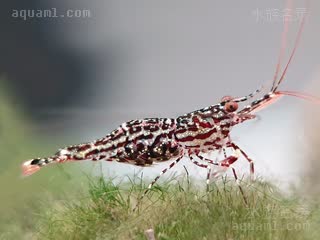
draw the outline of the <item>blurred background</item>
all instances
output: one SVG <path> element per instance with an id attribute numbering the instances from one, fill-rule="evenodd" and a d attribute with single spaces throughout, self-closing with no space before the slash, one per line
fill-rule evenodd
<path id="1" fill-rule="evenodd" d="M 283 64 L 285 64 L 294 42 L 302 14 L 309 14 L 298 50 L 280 89 L 309 92 L 319 96 L 319 73 L 320 53 L 319 44 L 320 3 L 312 0 L 310 9 L 306 9 L 303 1 L 295 1 L 290 12 L 286 11 L 285 1 L 274 0 L 220 1 L 211 0 L 195 1 L 164 0 L 158 1 L 118 1 L 114 0 L 100 1 L 67 0 L 43 1 L 32 0 L 27 2 L 13 0 L 0 3 L 1 32 L 0 43 L 1 54 L 0 58 L 1 90 L 0 134 L 1 148 L 0 171 L 4 192 L 0 200 L 9 204 L 13 196 L 17 197 L 23 190 L 28 197 L 30 192 L 48 190 L 50 185 L 63 187 L 67 182 L 76 180 L 77 174 L 87 167 L 93 169 L 93 163 L 73 164 L 76 171 L 58 167 L 47 168 L 31 178 L 20 180 L 20 163 L 29 158 L 50 155 L 60 147 L 93 140 L 102 137 L 127 120 L 148 117 L 174 117 L 216 103 L 225 95 L 239 96 L 246 95 L 265 83 L 271 83 L 279 52 L 284 17 L 290 18 L 287 54 Z M 308 132 L 317 133 L 319 121 L 307 121 L 306 116 L 313 117 L 315 106 L 297 99 L 287 97 L 259 113 L 260 120 L 255 120 L 233 128 L 232 137 L 256 162 L 257 175 L 288 186 L 304 179 L 308 159 L 317 159 L 319 155 L 308 157 L 308 151 L 313 149 Z M 107 176 L 121 177 L 142 171 L 139 167 L 110 163 L 102 163 L 103 171 Z M 194 167 L 185 160 L 175 170 L 183 173 L 183 163 L 193 175 L 205 180 L 205 171 Z M 24 14 L 24 10 L 40 10 L 48 9 L 58 17 L 31 16 L 32 12 Z M 144 169 L 144 176 L 155 177 L 166 164 Z M 243 158 L 239 166 L 243 173 L 248 173 L 248 166 Z"/>

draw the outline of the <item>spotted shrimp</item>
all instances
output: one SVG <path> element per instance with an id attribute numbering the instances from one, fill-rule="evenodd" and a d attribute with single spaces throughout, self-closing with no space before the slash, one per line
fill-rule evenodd
<path id="1" fill-rule="evenodd" d="M 219 103 L 185 114 L 176 118 L 148 118 L 129 121 L 122 124 L 108 135 L 94 141 L 65 147 L 61 149 L 53 156 L 28 160 L 22 164 L 23 175 L 31 175 L 43 167 L 55 163 L 63 163 L 73 161 L 91 160 L 96 161 L 104 160 L 136 165 L 142 167 L 151 165 L 157 162 L 164 162 L 170 160 L 174 160 L 168 167 L 162 170 L 160 174 L 151 182 L 147 189 L 151 188 L 161 176 L 176 165 L 183 157 L 187 157 L 196 166 L 207 169 L 207 184 L 209 184 L 212 168 L 232 169 L 233 175 L 238 183 L 238 177 L 233 165 L 242 155 L 250 165 L 250 175 L 254 176 L 254 163 L 247 153 L 230 138 L 230 133 L 233 127 L 256 117 L 254 113 L 275 102 L 285 95 L 298 97 L 319 103 L 319 99 L 310 95 L 291 91 L 279 91 L 278 87 L 284 79 L 289 65 L 295 53 L 305 21 L 305 16 L 300 24 L 294 47 L 282 73 L 278 78 L 280 67 L 285 47 L 285 37 L 288 27 L 288 22 L 285 22 L 280 53 L 272 85 L 269 91 L 258 98 L 265 86 L 244 97 L 223 97 Z M 219 161 L 206 158 L 205 154 L 224 150 L 225 155 L 224 159 Z M 226 156 L 226 149 L 230 149 L 233 153 Z M 242 104 L 254 98 L 250 104 Z"/>

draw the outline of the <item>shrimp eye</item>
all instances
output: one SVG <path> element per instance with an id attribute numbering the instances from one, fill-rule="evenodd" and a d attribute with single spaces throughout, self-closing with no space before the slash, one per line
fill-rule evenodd
<path id="1" fill-rule="evenodd" d="M 228 102 L 224 105 L 226 106 L 224 107 L 227 112 L 233 112 L 237 110 L 238 108 L 238 103 L 234 102 Z"/>
<path id="2" fill-rule="evenodd" d="M 224 96 L 223 98 L 222 96 L 221 102 L 225 102 L 230 101 L 234 98 L 231 96 Z"/>

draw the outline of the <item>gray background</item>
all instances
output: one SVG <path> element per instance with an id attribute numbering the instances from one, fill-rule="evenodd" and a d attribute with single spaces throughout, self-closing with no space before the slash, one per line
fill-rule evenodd
<path id="1" fill-rule="evenodd" d="M 22 27 L 32 24 L 34 28 L 41 29 L 42 42 L 46 42 L 47 46 L 68 54 L 70 61 L 63 65 L 69 73 L 57 78 L 54 94 L 43 94 L 42 99 L 68 96 L 64 102 L 39 105 L 39 98 L 29 102 L 30 115 L 36 120 L 36 130 L 44 134 L 68 140 L 62 140 L 61 144 L 77 143 L 101 137 L 115 128 L 122 122 L 132 119 L 147 117 L 173 117 L 217 102 L 225 95 L 240 96 L 248 94 L 264 83 L 270 83 L 274 73 L 279 51 L 283 20 L 274 17 L 270 20 L 257 19 L 255 11 L 265 14 L 269 9 L 277 9 L 281 11 L 286 7 L 284 1 L 215 1 L 211 0 L 191 1 L 164 0 L 158 1 L 139 0 L 105 1 L 90 1 L 58 0 L 40 4 L 35 0 L 35 6 L 45 8 L 55 7 L 59 9 L 89 9 L 93 15 L 88 19 L 41 19 L 36 22 L 19 20 L 18 24 Z M 275 179 L 286 185 L 296 181 L 304 168 L 309 144 L 306 132 L 307 117 L 312 115 L 303 102 L 293 98 L 285 98 L 269 108 L 258 113 L 262 120 L 249 122 L 234 128 L 232 137 L 256 162 L 257 173 L 267 178 Z M 297 53 L 290 67 L 281 89 L 311 92 L 319 95 L 319 80 L 317 72 L 319 64 L 319 38 L 318 27 L 320 22 L 319 1 L 312 1 L 308 10 L 309 15 Z M 107 175 L 122 176 L 139 171 L 140 168 L 114 163 L 104 163 L 103 167 Z M 290 25 L 286 61 L 293 44 L 298 27 L 298 21 L 293 20 Z M 187 165 L 189 171 L 200 178 L 205 179 L 205 171 L 192 166 L 186 160 L 175 170 L 183 172 L 183 164 Z M 154 176 L 167 164 L 161 164 L 144 170 L 145 175 Z M 59 72 L 59 68 L 54 70 L 50 69 L 41 76 L 41 82 L 48 88 L 46 91 L 53 93 L 46 81 L 46 75 L 50 76 L 51 72 Z M 293 10 L 304 7 L 304 1 L 294 1 Z M 240 172 L 247 173 L 249 169 L 243 158 L 240 168 L 246 168 Z M 64 57 L 53 54 L 49 57 L 58 61 Z M 17 87 L 24 81 L 23 77 L 16 77 Z M 37 88 L 37 84 L 31 84 L 28 88 Z M 33 99 L 35 94 L 30 94 L 26 98 Z M 4 72 L 10 73 L 7 67 Z M 50 83 L 54 85 L 54 78 Z"/>

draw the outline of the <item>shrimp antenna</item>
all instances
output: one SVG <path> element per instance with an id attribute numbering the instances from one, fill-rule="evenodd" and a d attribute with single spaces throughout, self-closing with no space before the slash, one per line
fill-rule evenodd
<path id="1" fill-rule="evenodd" d="M 281 62 L 283 58 L 285 51 L 287 39 L 287 34 L 289 25 L 289 21 L 285 20 L 284 29 L 282 33 L 281 42 L 280 53 L 278 59 L 277 66 L 276 64 L 276 69 L 273 80 L 273 84 L 271 90 L 271 91 L 274 90 L 275 91 L 280 83 L 279 81 L 277 84 L 277 80 L 278 76 L 280 70 Z M 232 101 L 237 102 L 242 102 L 246 101 L 251 98 L 252 98 L 259 93 L 264 89 L 264 88 L 263 84 L 262 86 L 253 92 L 246 96 L 233 99 Z M 287 0 L 286 4 L 286 8 L 290 9 L 292 5 L 292 0 Z"/>
<path id="2" fill-rule="evenodd" d="M 302 19 L 300 25 L 297 36 L 295 41 L 293 50 L 292 51 L 288 61 L 280 78 L 278 82 L 274 81 L 273 85 L 271 89 L 272 92 L 275 92 L 283 80 L 287 71 L 288 68 L 294 56 L 299 43 L 301 38 L 302 33 L 306 19 L 307 14 L 304 14 Z M 280 66 L 280 63 L 283 53 L 280 53 L 279 60 L 276 71 L 275 76 L 276 77 L 277 77 Z M 285 27 L 282 41 L 285 42 L 286 37 L 284 36 L 287 34 L 285 34 L 288 28 L 288 21 L 285 21 Z M 306 9 L 309 9 L 309 1 L 307 0 L 306 3 Z M 281 52 L 285 51 L 282 48 Z M 285 44 L 281 47 L 284 48 Z M 290 2 L 290 1 L 291 0 L 287 1 Z"/>
<path id="3" fill-rule="evenodd" d="M 289 21 L 286 19 L 284 19 L 284 27 L 281 38 L 281 44 L 280 51 L 277 64 L 276 66 L 276 70 L 274 75 L 272 88 L 270 89 L 274 89 L 276 84 L 277 80 L 281 65 L 282 59 L 283 59 L 287 43 L 287 37 L 289 26 Z M 291 9 L 292 5 L 292 1 L 291 0 L 287 0 L 286 4 L 286 8 L 289 9 Z"/>
<path id="4" fill-rule="evenodd" d="M 312 95 L 310 94 L 297 92 L 295 91 L 276 91 L 278 92 L 274 92 L 278 95 L 284 95 L 297 97 L 311 102 L 316 104 L 320 104 L 320 98 Z"/>

